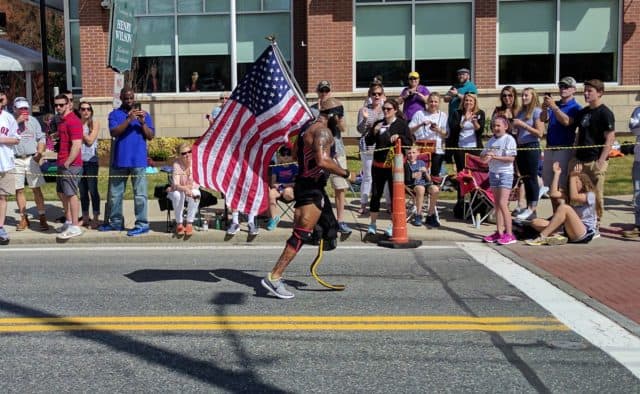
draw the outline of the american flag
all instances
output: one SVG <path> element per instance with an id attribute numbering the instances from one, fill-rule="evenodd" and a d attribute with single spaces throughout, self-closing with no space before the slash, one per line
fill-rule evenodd
<path id="1" fill-rule="evenodd" d="M 295 132 L 312 118 L 310 110 L 302 96 L 294 86 L 292 77 L 276 45 L 272 43 L 256 61 L 235 89 L 211 127 L 196 141 L 193 151 L 193 168 L 194 180 L 199 184 L 211 189 L 224 193 L 226 204 L 232 209 L 245 213 L 258 214 L 268 208 L 268 195 L 267 172 L 270 161 L 278 147 L 286 142 L 290 133 Z"/>

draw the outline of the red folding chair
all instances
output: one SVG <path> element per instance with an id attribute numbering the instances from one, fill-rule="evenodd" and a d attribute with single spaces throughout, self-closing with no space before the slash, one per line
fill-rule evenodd
<path id="1" fill-rule="evenodd" d="M 495 209 L 495 199 L 490 187 L 488 164 L 483 162 L 479 156 L 467 154 L 465 156 L 465 168 L 458 173 L 456 177 L 459 183 L 461 194 L 464 198 L 463 220 L 467 220 L 471 218 L 473 225 L 477 227 L 488 219 Z"/>

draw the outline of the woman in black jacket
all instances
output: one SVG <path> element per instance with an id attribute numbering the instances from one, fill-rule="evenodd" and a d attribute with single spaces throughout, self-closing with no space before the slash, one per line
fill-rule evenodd
<path id="1" fill-rule="evenodd" d="M 392 149 L 399 138 L 403 146 L 407 147 L 412 145 L 413 139 L 408 127 L 408 124 L 399 108 L 398 102 L 392 98 L 384 102 L 383 107 L 384 118 L 374 123 L 365 136 L 365 143 L 368 145 L 375 145 L 372 167 L 372 188 L 370 204 L 370 224 L 368 228 L 368 234 L 375 234 L 377 229 L 376 222 L 380 206 L 380 200 L 384 190 L 385 183 L 388 184 L 391 200 L 393 202 L 392 169 L 391 163 L 386 159 L 389 152 L 389 148 Z M 389 237 L 393 234 L 390 227 L 386 232 Z"/>
<path id="2" fill-rule="evenodd" d="M 461 107 L 452 114 L 450 118 L 450 139 L 448 143 L 452 144 L 448 147 L 456 148 L 453 154 L 456 166 L 456 171 L 461 171 L 464 167 L 465 153 L 479 155 L 482 149 L 482 138 L 485 127 L 485 112 L 478 108 L 477 95 L 470 93 L 466 93 L 461 102 Z"/>
<path id="3" fill-rule="evenodd" d="M 457 172 L 462 171 L 465 167 L 465 157 L 467 153 L 480 156 L 482 146 L 482 137 L 485 127 L 485 113 L 478 106 L 477 95 L 470 93 L 466 93 L 461 102 L 461 107 L 452 114 L 449 119 L 450 137 L 447 142 L 450 148 L 454 148 L 453 155 Z M 454 218 L 463 219 L 463 197 L 460 193 L 460 189 L 458 186 L 457 191 L 457 202 L 454 208 Z"/>

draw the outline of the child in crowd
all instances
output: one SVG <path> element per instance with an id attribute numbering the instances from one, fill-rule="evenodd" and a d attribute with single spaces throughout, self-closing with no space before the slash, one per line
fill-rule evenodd
<path id="1" fill-rule="evenodd" d="M 192 149 L 190 145 L 186 143 L 181 143 L 176 150 L 178 156 L 173 164 L 172 173 L 172 184 L 171 189 L 167 194 L 167 198 L 172 201 L 175 213 L 176 227 L 176 233 L 179 237 L 180 235 L 191 236 L 193 233 L 193 222 L 197 213 L 198 209 L 200 195 L 199 186 L 194 180 L 191 170 L 192 164 Z M 183 210 L 186 199 L 187 205 L 186 225 L 184 227 Z"/>
<path id="2" fill-rule="evenodd" d="M 535 246 L 544 245 L 556 245 L 569 243 L 588 243 L 595 237 L 597 221 L 595 187 L 587 174 L 582 173 L 582 164 L 577 164 L 571 173 L 569 179 L 569 200 L 571 205 L 564 203 L 565 197 L 558 185 L 561 173 L 561 167 L 559 162 L 553 162 L 553 177 L 550 189 L 550 197 L 559 200 L 557 209 L 551 219 L 547 220 L 538 218 L 532 221 L 531 226 L 541 234 L 535 239 L 524 241 L 529 245 Z M 565 235 L 550 235 L 563 225 Z"/>
<path id="3" fill-rule="evenodd" d="M 422 210 L 424 199 L 425 191 L 429 192 L 429 206 L 426 221 L 427 226 L 436 227 L 440 226 L 436 211 L 436 205 L 439 192 L 438 186 L 434 185 L 431 180 L 431 175 L 427 168 L 426 163 L 422 160 L 418 160 L 419 152 L 416 146 L 412 146 L 407 153 L 407 161 L 404 168 L 405 174 L 405 183 L 415 194 L 415 199 L 416 213 L 413 225 L 418 226 L 422 226 Z"/>
<path id="4" fill-rule="evenodd" d="M 294 200 L 294 189 L 293 189 L 295 178 L 297 174 L 297 164 L 293 162 L 291 148 L 287 146 L 283 146 L 277 152 L 275 161 L 276 165 L 271 168 L 271 175 L 269 197 L 269 206 L 270 218 L 265 229 L 269 231 L 273 231 L 280 220 L 279 209 L 276 200 L 281 199 L 288 203 Z"/>
<path id="5" fill-rule="evenodd" d="M 497 232 L 483 238 L 484 242 L 506 245 L 515 243 L 516 239 L 512 232 L 512 223 L 508 205 L 510 192 L 513 186 L 514 170 L 513 164 L 516 154 L 516 141 L 511 135 L 507 134 L 510 126 L 509 121 L 504 115 L 500 114 L 494 117 L 492 121 L 492 130 L 494 135 L 490 139 L 481 154 L 482 159 L 489 164 L 489 168 L 490 186 L 495 199 L 495 205 Z"/>

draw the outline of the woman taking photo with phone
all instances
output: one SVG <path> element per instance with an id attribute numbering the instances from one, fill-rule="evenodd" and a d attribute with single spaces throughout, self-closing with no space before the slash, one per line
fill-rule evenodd
<path id="1" fill-rule="evenodd" d="M 446 138 L 448 134 L 448 117 L 447 113 L 439 110 L 440 96 L 437 92 L 433 92 L 427 98 L 425 109 L 415 113 L 409 125 L 409 129 L 413 133 L 415 141 L 431 141 L 435 142 L 435 147 L 431 157 L 431 176 L 439 176 L 444 156 L 443 142 Z"/>

